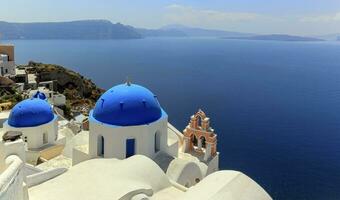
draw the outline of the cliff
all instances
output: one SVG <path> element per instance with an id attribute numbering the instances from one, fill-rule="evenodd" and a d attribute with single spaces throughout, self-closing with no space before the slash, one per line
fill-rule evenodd
<path id="1" fill-rule="evenodd" d="M 22 100 L 22 98 L 18 91 L 16 90 L 16 86 L 15 82 L 8 78 L 0 76 L 0 104 L 2 103 L 11 102 L 12 104 L 11 106 Z M 0 110 L 1 112 L 1 108 Z"/>
<path id="2" fill-rule="evenodd" d="M 104 91 L 103 89 L 97 87 L 91 80 L 84 77 L 78 73 L 58 65 L 40 63 L 32 62 L 32 61 L 25 65 L 19 67 L 26 67 L 27 72 L 37 74 L 37 82 L 48 81 L 53 80 L 56 85 L 56 88 L 58 92 L 66 96 L 66 110 L 72 110 L 81 112 L 86 113 L 94 106 L 97 100 Z M 70 117 L 69 115 L 65 117 Z"/>

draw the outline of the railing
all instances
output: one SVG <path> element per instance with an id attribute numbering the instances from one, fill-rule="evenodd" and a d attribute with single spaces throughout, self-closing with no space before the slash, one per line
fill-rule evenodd
<path id="1" fill-rule="evenodd" d="M 175 133 L 179 140 L 180 144 L 181 145 L 182 145 L 184 141 L 184 137 L 183 134 L 178 131 L 172 124 L 168 123 L 167 127 Z"/>
<path id="2" fill-rule="evenodd" d="M 14 155 L 7 157 L 6 162 L 8 163 L 7 166 L 6 170 L 1 174 L 0 175 L 0 200 L 15 200 L 22 199 L 23 197 L 23 176 L 24 178 L 23 171 L 24 164 L 23 162 L 18 156 Z"/>

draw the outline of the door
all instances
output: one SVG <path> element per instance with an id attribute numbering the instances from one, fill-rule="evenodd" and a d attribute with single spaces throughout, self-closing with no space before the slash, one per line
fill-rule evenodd
<path id="1" fill-rule="evenodd" d="M 135 155 L 135 139 L 127 139 L 126 142 L 126 158 L 130 157 L 134 155 Z"/>

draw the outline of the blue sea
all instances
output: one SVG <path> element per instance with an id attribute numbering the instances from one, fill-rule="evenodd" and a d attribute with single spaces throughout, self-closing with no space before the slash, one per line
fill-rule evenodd
<path id="1" fill-rule="evenodd" d="M 99 86 L 106 89 L 123 82 L 129 77 L 132 82 L 146 86 L 157 95 L 162 106 L 169 115 L 169 119 L 179 130 L 183 130 L 187 124 L 190 116 L 200 108 L 204 110 L 211 119 L 211 124 L 218 135 L 218 150 L 220 154 L 220 169 L 241 170 L 261 185 L 274 199 L 285 200 L 312 200 L 329 200 L 340 199 L 340 42 L 289 42 L 230 40 L 210 38 L 149 38 L 137 40 L 75 40 L 26 40 L 8 41 L 16 45 L 16 63 L 26 63 L 31 60 L 48 63 L 59 64 L 74 70 L 90 78 Z"/>

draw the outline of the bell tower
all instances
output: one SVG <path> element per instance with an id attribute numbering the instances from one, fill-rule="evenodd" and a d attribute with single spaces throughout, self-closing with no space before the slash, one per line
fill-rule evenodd
<path id="1" fill-rule="evenodd" d="M 214 132 L 214 129 L 210 125 L 210 120 L 200 108 L 197 113 L 191 116 L 190 121 L 186 128 L 185 128 L 183 132 L 184 138 L 184 143 L 183 150 L 185 153 L 189 153 L 199 158 L 202 162 L 207 162 L 212 159 L 217 155 L 217 136 Z"/>

